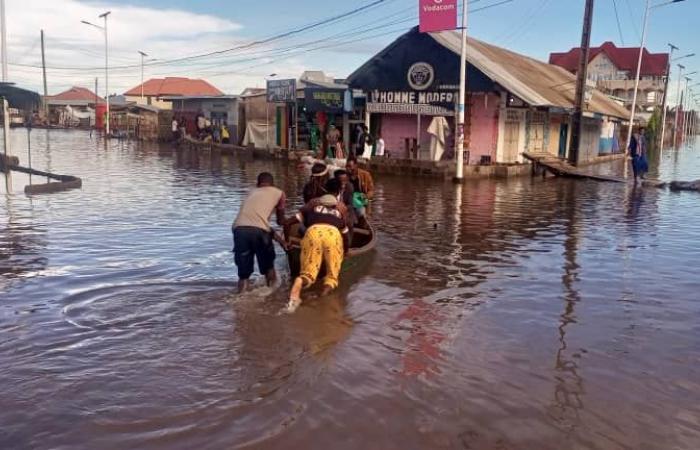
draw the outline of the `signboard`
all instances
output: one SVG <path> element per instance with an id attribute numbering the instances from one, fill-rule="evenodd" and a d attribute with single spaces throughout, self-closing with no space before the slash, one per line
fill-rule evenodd
<path id="1" fill-rule="evenodd" d="M 346 90 L 317 88 L 305 88 L 305 101 L 306 109 L 311 112 L 323 112 L 335 114 L 339 114 L 344 112 Z"/>
<path id="2" fill-rule="evenodd" d="M 454 30 L 457 26 L 457 0 L 419 0 L 419 28 L 420 32 L 430 32 L 448 30 Z"/>
<path id="3" fill-rule="evenodd" d="M 296 79 L 285 79 L 283 80 L 267 80 L 267 100 L 269 103 L 296 102 Z"/>
<path id="4" fill-rule="evenodd" d="M 455 102 L 458 96 L 455 92 L 445 91 L 382 91 L 376 90 L 369 93 L 367 107 L 367 111 L 373 113 L 421 114 L 424 115 L 453 115 L 455 110 Z"/>

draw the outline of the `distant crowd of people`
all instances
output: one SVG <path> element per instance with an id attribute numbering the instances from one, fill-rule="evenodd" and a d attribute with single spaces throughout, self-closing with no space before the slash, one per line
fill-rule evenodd
<path id="1" fill-rule="evenodd" d="M 353 157 L 366 159 L 370 159 L 374 156 L 386 156 L 386 147 L 380 131 L 375 136 L 371 134 L 368 128 L 365 124 L 359 124 L 356 128 L 354 137 L 354 141 L 349 152 L 344 148 L 342 132 L 332 122 L 328 126 L 322 140 L 315 137 L 312 141 L 312 149 L 316 151 L 318 159 L 332 158 L 337 159 L 344 159 L 347 157 Z"/>
<path id="2" fill-rule="evenodd" d="M 211 142 L 223 144 L 227 144 L 231 143 L 231 135 L 228 126 L 224 121 L 216 120 L 213 122 L 200 112 L 195 118 L 195 138 L 204 142 Z M 173 116 L 172 125 L 172 139 L 176 142 L 182 139 L 188 135 L 187 130 L 187 120 L 183 115 L 179 120 Z"/>

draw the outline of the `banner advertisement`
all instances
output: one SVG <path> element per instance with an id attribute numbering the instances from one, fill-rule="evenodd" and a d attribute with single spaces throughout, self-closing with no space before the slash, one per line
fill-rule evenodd
<path id="1" fill-rule="evenodd" d="M 431 32 L 447 30 L 453 30 L 457 28 L 457 0 L 419 0 L 419 28 L 420 32 Z"/>
<path id="2" fill-rule="evenodd" d="M 270 103 L 296 102 L 296 79 L 285 79 L 283 80 L 267 80 L 267 101 Z"/>

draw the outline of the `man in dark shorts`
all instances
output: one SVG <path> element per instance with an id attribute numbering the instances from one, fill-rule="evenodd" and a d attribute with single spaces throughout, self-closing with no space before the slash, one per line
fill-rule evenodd
<path id="1" fill-rule="evenodd" d="M 270 173 L 264 172 L 258 175 L 257 187 L 253 189 L 243 203 L 232 227 L 234 244 L 235 263 L 238 269 L 239 280 L 238 285 L 239 291 L 245 291 L 249 286 L 249 279 L 254 270 L 254 260 L 257 259 L 258 266 L 260 273 L 266 277 L 267 285 L 272 285 L 276 279 L 276 273 L 274 267 L 275 253 L 274 240 L 278 241 L 281 245 L 286 246 L 284 239 L 272 230 L 269 220 L 270 216 L 275 212 L 278 225 L 283 225 L 285 221 L 284 208 L 285 210 L 286 197 L 283 191 L 274 186 L 274 178 Z"/>

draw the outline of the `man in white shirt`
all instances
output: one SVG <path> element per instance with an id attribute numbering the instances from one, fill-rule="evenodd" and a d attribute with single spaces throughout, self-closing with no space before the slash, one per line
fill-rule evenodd
<path id="1" fill-rule="evenodd" d="M 379 133 L 378 131 L 376 145 L 375 156 L 381 157 L 385 156 L 385 142 L 380 131 Z"/>

